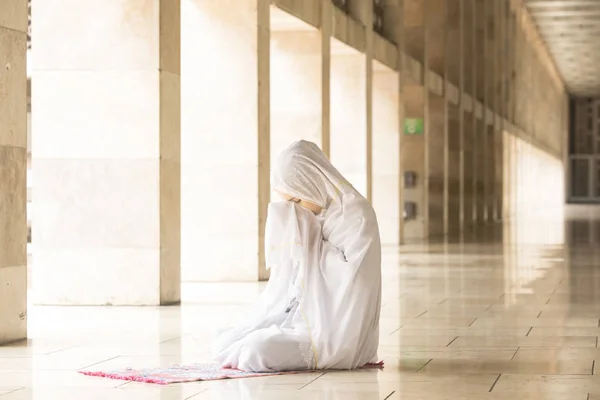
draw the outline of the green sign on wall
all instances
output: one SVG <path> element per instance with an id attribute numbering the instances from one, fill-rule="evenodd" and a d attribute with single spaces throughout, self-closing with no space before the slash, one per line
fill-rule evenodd
<path id="1" fill-rule="evenodd" d="M 422 118 L 405 118 L 404 121 L 404 134 L 407 135 L 422 135 L 423 133 L 424 123 Z"/>

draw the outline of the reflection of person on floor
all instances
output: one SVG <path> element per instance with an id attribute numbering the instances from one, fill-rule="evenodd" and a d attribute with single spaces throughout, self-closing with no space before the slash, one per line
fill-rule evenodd
<path id="1" fill-rule="evenodd" d="M 267 264 L 271 271 L 271 278 L 259 300 L 243 323 L 222 333 L 217 341 L 215 351 L 217 361 L 223 366 L 253 372 L 329 369 L 353 369 L 377 361 L 381 296 L 381 249 L 377 221 L 373 208 L 339 173 L 315 144 L 304 141 L 295 143 L 281 154 L 276 162 L 271 179 L 272 188 L 288 201 L 269 204 L 265 239 Z"/>

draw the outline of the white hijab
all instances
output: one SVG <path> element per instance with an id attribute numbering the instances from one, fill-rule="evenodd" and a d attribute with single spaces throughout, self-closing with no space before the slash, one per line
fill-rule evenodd
<path id="1" fill-rule="evenodd" d="M 329 200 L 339 198 L 344 191 L 354 192 L 355 195 L 361 196 L 345 179 L 331 163 L 317 145 L 311 142 L 302 140 L 294 143 L 280 154 L 273 167 L 271 177 L 271 186 L 275 190 L 312 203 L 324 208 L 328 206 Z"/>

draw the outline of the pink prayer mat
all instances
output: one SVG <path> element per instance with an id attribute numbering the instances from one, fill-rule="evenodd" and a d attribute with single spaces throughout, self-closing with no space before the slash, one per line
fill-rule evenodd
<path id="1" fill-rule="evenodd" d="M 299 371 L 264 373 L 251 373 L 233 369 L 226 369 L 222 368 L 216 364 L 192 364 L 188 365 L 176 365 L 166 368 L 130 369 L 111 371 L 77 371 L 80 373 L 88 376 L 103 377 L 112 379 L 133 381 L 163 385 L 177 383 L 231 379 L 257 377 L 275 376 L 280 375 L 307 373 L 316 371 Z M 383 361 L 378 363 L 368 364 L 360 369 L 382 369 L 384 365 Z"/>

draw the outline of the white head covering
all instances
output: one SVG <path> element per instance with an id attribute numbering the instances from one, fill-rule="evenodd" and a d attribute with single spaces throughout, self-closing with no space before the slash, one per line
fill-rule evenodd
<path id="1" fill-rule="evenodd" d="M 280 154 L 276 161 L 271 174 L 271 185 L 274 190 L 312 203 L 322 207 L 326 207 L 330 199 L 335 198 L 341 193 L 350 190 L 355 191 L 328 159 L 315 143 L 303 140 L 294 143 Z"/>

